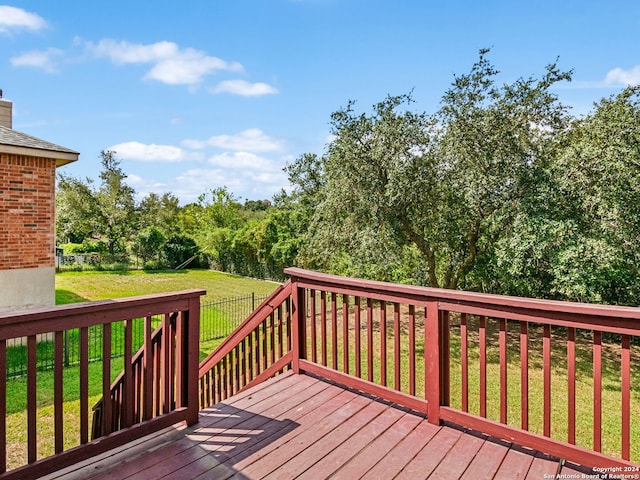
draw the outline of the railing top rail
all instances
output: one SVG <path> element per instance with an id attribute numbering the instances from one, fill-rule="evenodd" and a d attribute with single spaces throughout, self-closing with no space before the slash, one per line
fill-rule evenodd
<path id="1" fill-rule="evenodd" d="M 511 309 L 524 309 L 548 314 L 557 313 L 605 318 L 633 320 L 640 319 L 640 308 L 636 307 L 580 303 L 499 295 L 401 284 L 345 277 L 292 267 L 284 269 L 285 274 L 309 284 L 336 289 L 348 289 L 356 291 L 389 294 L 397 297 L 399 294 L 411 299 L 410 303 L 421 301 L 441 301 L 451 304 L 458 304 L 482 306 L 501 307 Z"/>
<path id="2" fill-rule="evenodd" d="M 200 362 L 199 376 L 204 375 L 208 371 L 222 358 L 226 355 L 234 348 L 261 322 L 265 319 L 280 305 L 291 295 L 291 282 L 288 281 L 281 285 L 278 285 L 276 289 L 228 336 L 224 340 L 209 356 Z"/>
<path id="3" fill-rule="evenodd" d="M 20 335 L 36 334 L 56 330 L 51 328 L 64 321 L 65 328 L 72 328 L 112 322 L 129 318 L 135 318 L 173 312 L 188 309 L 188 302 L 203 295 L 207 292 L 201 289 L 193 289 L 183 291 L 86 302 L 14 311 L 0 312 L 0 337 L 5 338 Z"/>

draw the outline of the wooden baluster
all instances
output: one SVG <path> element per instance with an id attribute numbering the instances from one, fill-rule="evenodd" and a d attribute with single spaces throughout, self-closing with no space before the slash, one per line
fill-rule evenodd
<path id="1" fill-rule="evenodd" d="M 630 339 L 629 335 L 622 335 L 621 370 L 621 384 L 622 396 L 621 401 L 622 405 L 621 412 L 622 429 L 621 434 L 622 458 L 626 460 L 630 460 L 630 425 L 631 421 L 630 414 L 630 401 L 631 393 L 630 370 L 631 355 L 630 354 Z"/>
<path id="2" fill-rule="evenodd" d="M 500 423 L 507 424 L 507 329 L 508 327 L 506 319 L 500 319 L 499 324 L 499 334 L 500 378 Z"/>
<path id="3" fill-rule="evenodd" d="M 79 350 L 80 372 L 79 378 L 80 402 L 80 444 L 86 444 L 89 440 L 89 408 L 88 403 L 89 383 L 88 366 L 89 362 L 88 357 L 88 327 L 81 327 L 79 330 Z"/>
<path id="4" fill-rule="evenodd" d="M 316 364 L 317 361 L 317 352 L 316 319 L 316 292 L 314 289 L 310 289 L 309 293 L 310 311 L 310 317 L 311 351 L 311 361 Z"/>
<path id="5" fill-rule="evenodd" d="M 154 412 L 154 416 L 160 415 L 162 410 L 162 401 L 161 397 L 162 389 L 161 387 L 162 383 L 161 367 L 162 343 L 165 332 L 161 331 L 159 338 L 152 341 L 153 357 L 154 387 L 154 403 L 155 407 Z"/>
<path id="6" fill-rule="evenodd" d="M 291 298 L 286 301 L 286 311 L 285 313 L 287 330 L 286 328 L 286 337 L 287 341 L 288 351 L 292 351 L 292 328 L 291 324 L 292 320 L 292 300 Z"/>
<path id="7" fill-rule="evenodd" d="M 326 296 L 326 292 L 322 290 L 320 299 L 321 315 L 321 347 L 322 365 L 327 367 L 327 328 L 326 324 L 327 320 L 326 303 L 327 301 Z"/>
<path id="8" fill-rule="evenodd" d="M 241 373 L 241 383 L 242 387 L 247 386 L 246 356 L 246 338 L 240 342 L 240 351 L 241 367 L 240 365 Z"/>
<path id="9" fill-rule="evenodd" d="M 103 409 L 103 426 L 102 430 L 104 435 L 108 435 L 113 431 L 112 427 L 113 421 L 112 410 L 111 391 L 110 387 L 111 381 L 111 323 L 107 323 L 103 325 L 103 340 L 102 367 L 102 387 Z"/>
<path id="10" fill-rule="evenodd" d="M 175 341 L 176 351 L 175 351 L 176 405 L 177 408 L 188 407 L 188 380 L 185 374 L 188 363 L 188 334 L 186 330 L 188 322 L 186 318 L 187 314 L 181 311 L 176 318 Z M 209 385 L 208 380 L 210 376 L 210 372 L 203 377 L 207 379 L 207 385 Z M 201 396 L 204 389 L 201 386 L 200 390 Z M 205 403 L 201 398 L 201 404 Z M 199 410 L 204 407 L 200 406 Z"/>
<path id="11" fill-rule="evenodd" d="M 529 397 L 528 378 L 529 367 L 528 364 L 528 323 L 523 321 L 520 324 L 520 362 L 521 374 L 520 378 L 521 386 L 521 428 L 528 431 L 529 427 L 529 410 L 528 401 Z"/>
<path id="12" fill-rule="evenodd" d="M 449 315 L 449 311 L 441 311 L 439 317 L 440 324 L 439 328 L 440 350 L 441 385 L 440 389 L 441 395 L 441 405 L 449 406 L 450 400 L 450 338 Z"/>
<path id="13" fill-rule="evenodd" d="M 401 372 L 400 351 L 401 347 L 400 338 L 400 306 L 397 302 L 394 305 L 394 316 L 393 320 L 394 324 L 394 389 L 400 392 L 401 388 Z"/>
<path id="14" fill-rule="evenodd" d="M 222 377 L 222 367 L 221 363 L 217 363 L 214 368 L 215 368 L 215 381 L 216 387 L 215 398 L 214 403 L 220 403 L 224 398 L 223 386 Z"/>
<path id="15" fill-rule="evenodd" d="M 254 330 L 253 335 L 255 358 L 255 373 L 257 377 L 261 372 L 260 365 L 261 367 L 261 361 L 262 355 L 261 351 L 260 334 L 260 324 L 258 324 Z"/>
<path id="16" fill-rule="evenodd" d="M 254 363 L 253 359 L 254 353 L 253 340 L 253 336 L 251 332 L 245 339 L 246 343 L 247 351 L 247 358 L 248 378 L 248 382 L 251 382 L 255 378 L 254 373 Z"/>
<path id="17" fill-rule="evenodd" d="M 415 305 L 409 305 L 408 317 L 409 339 L 408 338 L 409 346 L 409 394 L 415 397 L 416 393 L 416 348 L 415 315 Z"/>
<path id="18" fill-rule="evenodd" d="M 56 331 L 54 335 L 54 445 L 55 454 L 63 452 L 64 438 L 63 407 L 64 402 L 63 393 L 63 375 L 64 365 L 63 361 L 64 337 L 64 331 Z"/>
<path id="19" fill-rule="evenodd" d="M 274 364 L 276 360 L 275 353 L 275 312 L 271 311 L 273 312 L 269 315 L 268 322 L 268 327 L 269 325 L 268 332 L 269 350 L 270 356 L 270 365 Z"/>
<path id="20" fill-rule="evenodd" d="M 151 337 L 152 328 L 151 317 L 147 316 L 144 320 L 144 330 L 143 361 L 144 365 L 143 382 L 143 393 L 144 399 L 143 420 L 148 420 L 152 418 L 153 414 L 153 361 Z"/>
<path id="21" fill-rule="evenodd" d="M 593 404 L 593 447 L 596 452 L 602 452 L 602 346 L 602 333 L 599 331 L 593 331 L 593 393 L 594 397 Z"/>
<path id="22" fill-rule="evenodd" d="M 569 327 L 567 330 L 567 367 L 568 389 L 568 442 L 572 444 L 576 444 L 576 382 L 576 364 L 575 341 L 575 328 Z"/>
<path id="23" fill-rule="evenodd" d="M 28 457 L 28 463 L 32 463 L 36 461 L 37 457 L 36 418 L 36 404 L 37 400 L 36 385 L 37 358 L 36 353 L 36 336 L 32 335 L 27 338 L 27 429 Z"/>
<path id="24" fill-rule="evenodd" d="M 132 332 L 134 320 L 129 319 L 124 321 L 124 366 L 123 399 L 123 427 L 130 427 L 133 423 L 134 398 L 133 381 L 133 367 L 132 363 L 133 349 Z"/>
<path id="25" fill-rule="evenodd" d="M 262 370 L 265 371 L 268 365 L 268 359 L 269 355 L 268 346 L 267 332 L 268 330 L 267 321 L 266 319 L 261 323 L 262 327 L 261 335 L 262 345 Z"/>
<path id="26" fill-rule="evenodd" d="M 486 410 L 486 396 L 487 392 L 486 377 L 487 357 L 486 346 L 486 316 L 479 316 L 479 338 L 480 346 L 479 344 L 480 354 L 480 416 L 486 418 L 487 415 Z"/>
<path id="27" fill-rule="evenodd" d="M 162 413 L 168 413 L 171 408 L 171 404 L 173 380 L 171 373 L 171 363 L 172 353 L 171 348 L 173 341 L 170 324 L 170 314 L 164 314 L 162 321 L 162 341 L 160 345 L 161 351 L 162 367 L 161 371 L 162 381 L 162 391 L 163 395 L 162 404 Z"/>
<path id="28" fill-rule="evenodd" d="M 373 302 L 371 298 L 367 298 L 367 380 L 371 382 L 373 381 Z"/>
<path id="29" fill-rule="evenodd" d="M 360 297 L 356 296 L 354 299 L 354 315 L 355 329 L 354 333 L 355 349 L 355 373 L 356 377 L 361 378 L 362 373 L 361 370 L 361 322 Z"/>
<path id="30" fill-rule="evenodd" d="M 337 362 L 338 354 L 337 329 L 337 296 L 334 292 L 331 295 L 331 331 L 332 353 L 332 368 L 336 371 L 338 368 L 338 360 Z"/>
<path id="31" fill-rule="evenodd" d="M 228 387 L 228 375 L 227 362 L 228 360 L 226 355 L 221 361 L 221 374 L 222 396 L 222 401 L 230 397 L 230 393 Z"/>
<path id="32" fill-rule="evenodd" d="M 241 371 L 240 373 L 241 365 L 241 349 L 239 344 L 233 349 L 234 359 L 233 367 L 234 375 L 234 388 L 235 386 L 234 394 L 238 393 L 242 387 L 240 382 L 241 376 Z"/>
<path id="33" fill-rule="evenodd" d="M 545 324 L 543 328 L 543 411 L 543 432 L 544 436 L 551 437 L 551 332 L 550 325 Z"/>
<path id="34" fill-rule="evenodd" d="M 467 315 L 466 313 L 462 313 L 460 319 L 460 331 L 461 353 L 461 392 L 462 396 L 461 403 L 462 411 L 468 412 L 468 338 Z"/>
<path id="35" fill-rule="evenodd" d="M 278 359 L 282 358 L 283 354 L 283 309 L 282 305 L 279 305 L 277 310 L 278 312 L 278 324 L 277 328 L 278 344 Z"/>
<path id="36" fill-rule="evenodd" d="M 379 316 L 380 314 L 380 358 L 381 362 L 380 367 L 380 383 L 383 387 L 387 385 L 387 336 L 386 305 L 385 301 L 381 300 L 380 303 Z"/>
<path id="37" fill-rule="evenodd" d="M 349 306 L 348 295 L 343 295 L 342 298 L 343 302 L 342 309 L 343 335 L 343 369 L 344 373 L 349 374 L 349 312 L 348 310 Z"/>

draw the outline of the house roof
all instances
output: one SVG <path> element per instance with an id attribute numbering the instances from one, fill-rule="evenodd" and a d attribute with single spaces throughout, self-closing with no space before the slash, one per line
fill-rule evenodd
<path id="1" fill-rule="evenodd" d="M 37 138 L 4 126 L 0 126 L 0 152 L 7 153 L 22 154 L 40 157 L 55 158 L 57 167 L 77 160 L 80 153 L 59 145 L 43 140 Z"/>

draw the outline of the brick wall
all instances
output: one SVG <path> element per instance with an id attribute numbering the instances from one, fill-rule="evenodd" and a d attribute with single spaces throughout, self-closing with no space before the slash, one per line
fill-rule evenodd
<path id="1" fill-rule="evenodd" d="M 0 153 L 0 270 L 24 268 L 49 267 L 55 266 L 54 250 L 55 246 L 55 160 L 29 156 Z"/>

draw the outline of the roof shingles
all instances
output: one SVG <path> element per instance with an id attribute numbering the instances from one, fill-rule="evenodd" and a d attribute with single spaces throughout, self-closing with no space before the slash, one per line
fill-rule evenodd
<path id="1" fill-rule="evenodd" d="M 6 145 L 44 150 L 48 150 L 54 152 L 78 155 L 78 152 L 37 138 L 14 130 L 8 127 L 0 126 L 0 145 Z"/>

